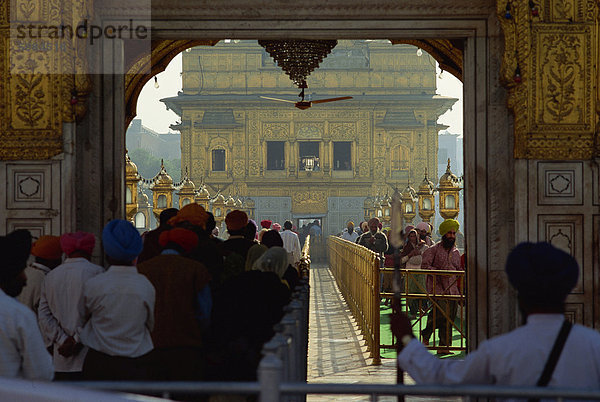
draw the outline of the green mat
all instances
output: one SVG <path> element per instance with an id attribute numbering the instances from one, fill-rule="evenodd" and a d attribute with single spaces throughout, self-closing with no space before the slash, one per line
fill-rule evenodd
<path id="1" fill-rule="evenodd" d="M 387 306 L 381 303 L 380 308 L 380 344 L 385 345 L 391 345 L 392 341 L 392 335 L 390 325 L 390 320 L 392 311 L 391 306 Z M 389 348 L 381 348 L 380 352 L 381 358 L 396 358 L 397 354 L 395 349 Z M 427 317 L 422 317 L 420 325 L 416 320 L 412 320 L 414 334 L 417 335 L 421 329 L 426 327 Z M 456 351 L 450 354 L 441 356 L 439 358 L 463 359 L 465 355 L 464 351 Z M 460 339 L 461 337 L 459 332 L 455 329 L 453 329 L 452 346 L 457 347 L 461 346 Z M 432 340 L 435 335 L 437 340 L 437 329 L 432 336 Z M 429 351 L 435 355 L 436 351 L 434 350 Z M 456 323 L 458 324 L 459 317 L 457 317 Z M 463 345 L 465 344 L 463 340 Z"/>

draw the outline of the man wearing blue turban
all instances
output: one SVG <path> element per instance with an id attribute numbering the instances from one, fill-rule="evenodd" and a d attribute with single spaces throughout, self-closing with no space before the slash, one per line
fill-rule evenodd
<path id="1" fill-rule="evenodd" d="M 135 265 L 137 257 L 142 250 L 142 239 L 132 223 L 124 220 L 113 220 L 106 225 L 102 234 L 102 241 L 107 260 L 110 265 L 107 271 L 88 280 L 84 286 L 84 293 L 86 315 L 90 317 L 81 332 L 81 342 L 89 348 L 83 367 L 83 377 L 87 380 L 149 380 L 151 366 L 148 354 L 153 348 L 150 332 L 153 328 L 154 320 L 155 289 L 144 275 L 139 274 Z"/>
<path id="2" fill-rule="evenodd" d="M 413 337 L 410 320 L 403 314 L 399 312 L 392 317 L 392 330 L 401 345 L 398 355 L 398 363 L 418 384 L 492 384 L 516 386 L 544 386 L 597 389 L 600 382 L 600 333 L 577 324 L 572 325 L 565 317 L 565 300 L 578 281 L 578 264 L 570 255 L 546 242 L 536 243 L 521 243 L 509 254 L 506 265 L 506 272 L 510 283 L 517 290 L 519 306 L 526 324 L 508 333 L 483 342 L 478 349 L 468 354 L 464 361 L 439 359 L 430 354 L 424 346 Z"/>

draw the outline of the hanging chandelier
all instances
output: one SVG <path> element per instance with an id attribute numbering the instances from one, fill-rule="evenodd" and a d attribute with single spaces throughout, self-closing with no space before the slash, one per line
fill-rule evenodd
<path id="1" fill-rule="evenodd" d="M 269 54 L 274 60 L 278 66 L 282 68 L 298 88 L 307 88 L 306 80 L 312 71 L 316 69 L 323 60 L 337 44 L 337 40 L 307 40 L 292 39 L 288 40 L 259 40 L 258 42 Z"/>

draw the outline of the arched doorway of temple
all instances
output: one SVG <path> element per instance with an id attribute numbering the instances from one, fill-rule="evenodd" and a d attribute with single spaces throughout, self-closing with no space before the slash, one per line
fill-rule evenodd
<path id="1" fill-rule="evenodd" d="M 440 240 L 436 229 L 445 217 L 458 218 L 464 229 L 464 205 L 459 177 L 462 173 L 462 115 L 458 115 L 461 125 L 451 128 L 439 118 L 455 106 L 456 98 L 438 91 L 443 73 L 450 80 L 449 72 L 462 78 L 462 50 L 460 41 L 341 40 L 307 80 L 306 97 L 313 100 L 350 95 L 347 101 L 314 106 L 309 110 L 297 110 L 273 99 L 293 99 L 299 91 L 256 40 L 224 40 L 210 46 L 187 47 L 174 59 L 180 68 L 172 73 L 176 84 L 154 67 L 143 90 L 127 88 L 128 106 L 139 95 L 137 107 L 127 106 L 128 111 L 136 110 L 143 119 L 135 118 L 128 131 L 127 147 L 132 160 L 143 173 L 146 195 L 152 200 L 152 177 L 160 170 L 159 160 L 169 161 L 166 138 L 178 140 L 180 165 L 167 170 L 172 178 L 173 205 L 154 204 L 155 215 L 169 206 L 182 207 L 186 200 L 195 200 L 214 213 L 223 239 L 228 238 L 223 219 L 231 209 L 243 209 L 258 222 L 266 220 L 282 225 L 285 220 L 292 221 L 300 235 L 310 234 L 313 240 L 312 261 L 325 261 L 324 245 L 327 236 L 340 234 L 350 220 L 357 226 L 373 217 L 379 218 L 385 231 L 391 228 L 391 201 L 395 190 L 402 193 L 402 225 L 407 226 L 429 221 L 433 228 L 433 239 Z M 155 163 L 154 171 L 146 171 L 146 163 L 139 158 L 140 137 L 149 135 L 147 149 L 153 148 Z M 465 310 L 461 308 L 456 327 L 457 351 L 466 346 Z M 152 97 L 161 108 L 145 114 L 144 107 L 149 107 L 146 97 Z M 135 86 L 144 83 L 130 72 L 127 82 Z M 384 293 L 391 291 L 391 271 L 385 277 Z M 455 96 L 462 99 L 462 84 L 456 79 Z M 465 251 L 464 237 L 459 237 L 460 253 Z M 190 44 L 170 44 L 177 51 Z M 157 140 L 157 132 L 173 131 L 177 134 L 158 134 L 163 142 Z M 169 93 L 163 91 L 164 85 L 176 85 Z M 439 63 L 429 52 L 435 53 L 443 63 Z M 159 117 L 167 109 L 170 114 Z"/>

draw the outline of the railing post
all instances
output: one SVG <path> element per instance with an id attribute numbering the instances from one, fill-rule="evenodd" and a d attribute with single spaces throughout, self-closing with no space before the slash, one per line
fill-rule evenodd
<path id="1" fill-rule="evenodd" d="M 281 360 L 272 353 L 268 353 L 260 362 L 258 372 L 258 378 L 260 385 L 260 402 L 279 402 L 280 398 L 280 393 L 281 373 L 283 365 Z"/>
<path id="2" fill-rule="evenodd" d="M 381 297 L 380 293 L 381 285 L 380 281 L 381 277 L 380 273 L 381 267 L 381 263 L 380 258 L 378 255 L 375 259 L 375 277 L 373 281 L 375 288 L 376 301 L 374 300 L 372 321 L 373 325 L 373 345 L 372 349 L 373 365 L 381 365 L 380 350 L 380 301 Z"/>

